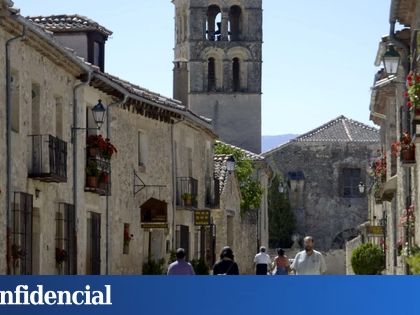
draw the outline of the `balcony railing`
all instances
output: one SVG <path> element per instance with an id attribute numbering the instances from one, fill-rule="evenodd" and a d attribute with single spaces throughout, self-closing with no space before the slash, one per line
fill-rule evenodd
<path id="1" fill-rule="evenodd" d="M 111 191 L 111 167 L 110 160 L 105 159 L 97 157 L 88 156 L 86 160 L 86 180 L 85 191 L 96 193 L 100 195 L 110 195 Z"/>
<path id="2" fill-rule="evenodd" d="M 67 182 L 67 143 L 60 139 L 51 135 L 30 135 L 30 155 L 29 172 L 28 176 L 31 178 L 37 179 L 48 182 Z"/>
<path id="3" fill-rule="evenodd" d="M 196 179 L 189 177 L 178 177 L 177 179 L 176 202 L 177 206 L 188 208 L 197 208 L 198 204 L 197 200 L 198 188 L 198 182 Z"/>

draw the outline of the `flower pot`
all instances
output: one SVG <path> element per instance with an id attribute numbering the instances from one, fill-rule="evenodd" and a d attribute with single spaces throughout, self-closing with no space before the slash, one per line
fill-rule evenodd
<path id="1" fill-rule="evenodd" d="M 103 182 L 99 182 L 98 186 L 99 186 L 98 188 L 105 191 L 108 191 L 108 183 Z"/>
<path id="2" fill-rule="evenodd" d="M 185 199 L 184 200 L 184 205 L 190 207 L 188 206 L 192 206 L 192 198 L 187 198 Z"/>
<path id="3" fill-rule="evenodd" d="M 401 158 L 402 162 L 414 162 L 415 160 L 415 152 L 414 148 L 409 148 L 411 149 L 402 149 L 401 152 Z"/>
<path id="4" fill-rule="evenodd" d="M 98 187 L 98 178 L 95 176 L 87 176 L 86 182 L 87 187 L 96 188 Z"/>

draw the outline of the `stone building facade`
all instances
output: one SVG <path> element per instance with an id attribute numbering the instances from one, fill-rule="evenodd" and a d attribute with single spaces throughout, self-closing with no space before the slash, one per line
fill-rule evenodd
<path id="1" fill-rule="evenodd" d="M 60 16 L 25 18 L 1 0 L 0 45 L 10 44 L 10 53 L 0 50 L 1 74 L 6 72 L 5 66 L 10 64 L 11 80 L 0 79 L 0 99 L 10 106 L 0 107 L 0 147 L 4 153 L 0 163 L 0 234 L 0 270 L 0 274 L 141 274 L 144 261 L 164 259 L 167 263 L 171 252 L 181 245 L 187 249 L 189 259 L 203 258 L 210 250 L 215 257 L 215 247 L 209 244 L 209 229 L 215 207 L 216 191 L 213 155 L 216 136 L 209 120 L 192 112 L 178 101 L 170 99 L 104 72 L 102 59 L 94 56 L 104 56 L 105 39 L 112 33 L 95 22 L 80 16 Z M 108 138 L 117 150 L 109 160 L 103 151 L 99 154 L 93 150 L 91 141 L 100 137 Z M 194 219 L 198 210 L 210 210 L 210 223 L 204 230 L 198 228 Z M 104 105 L 106 116 L 99 130 L 91 114 L 96 103 Z M 6 107 L 11 109 L 10 129 L 6 127 Z M 79 51 L 88 51 L 86 62 L 78 56 Z M 7 135 L 11 140 L 11 151 L 7 151 Z M 25 35 L 24 40 L 18 36 L 12 43 L 8 40 L 21 34 Z M 101 46 L 93 44 L 101 38 Z M 72 36 L 84 32 L 86 36 Z"/>
<path id="2" fill-rule="evenodd" d="M 380 40 L 379 47 L 375 60 L 375 65 L 379 67 L 386 52 L 393 46 L 400 59 L 396 73 L 387 73 L 385 69 L 380 69 L 375 75 L 370 104 L 370 118 L 380 129 L 380 136 L 382 152 L 375 162 L 380 166 L 386 161 L 386 166 L 375 179 L 375 184 L 369 192 L 369 219 L 367 224 L 371 230 L 376 229 L 380 233 L 372 233 L 363 241 L 375 243 L 383 248 L 386 256 L 386 267 L 384 273 L 389 274 L 410 274 L 405 262 L 403 253 L 410 254 L 412 249 L 420 243 L 419 220 L 419 167 L 416 161 L 420 153 L 418 142 L 419 129 L 418 106 L 413 99 L 408 99 L 405 95 L 410 86 L 408 76 L 411 72 L 418 76 L 419 52 L 420 4 L 414 0 L 392 0 L 390 10 L 390 34 Z M 404 149 L 395 143 L 407 140 L 407 145 Z"/>
<path id="3" fill-rule="evenodd" d="M 175 10 L 175 36 L 174 83 L 174 98 L 180 100 L 195 112 L 206 117 L 212 118 L 214 127 L 221 140 L 257 153 L 261 151 L 261 79 L 262 57 L 262 0 L 225 1 L 201 0 L 174 0 Z"/>
<path id="4" fill-rule="evenodd" d="M 294 139 L 286 144 L 263 154 L 272 167 L 275 173 L 281 174 L 288 197 L 297 222 L 296 232 L 301 238 L 306 235 L 311 235 L 315 238 L 316 248 L 325 251 L 332 249 L 344 249 L 345 241 L 358 235 L 357 226 L 366 221 L 368 215 L 367 210 L 367 196 L 359 192 L 359 184 L 369 185 L 368 168 L 370 157 L 374 155 L 379 145 L 379 132 L 373 128 L 345 117 L 341 116 L 324 125 Z"/>
<path id="5" fill-rule="evenodd" d="M 267 199 L 266 188 L 263 196 L 260 208 L 255 211 L 245 212 L 241 211 L 241 198 L 240 185 L 234 172 L 228 171 L 227 164 L 227 160 L 235 160 L 231 155 L 215 155 L 215 179 L 219 181 L 219 206 L 214 210 L 213 219 L 216 226 L 216 254 L 220 253 L 224 246 L 230 246 L 233 250 L 241 274 L 254 274 L 254 264 L 253 260 L 261 245 L 268 246 L 268 230 Z M 269 170 L 262 156 L 248 153 L 248 157 L 252 158 L 259 171 L 258 177 L 262 186 L 267 187 L 270 174 Z"/>

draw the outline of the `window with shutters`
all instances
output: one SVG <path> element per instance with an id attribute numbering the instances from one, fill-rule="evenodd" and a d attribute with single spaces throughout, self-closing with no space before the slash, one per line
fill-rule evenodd
<path id="1" fill-rule="evenodd" d="M 345 168 L 343 169 L 342 178 L 342 196 L 347 198 L 351 198 L 360 197 L 359 186 L 358 188 L 360 181 L 361 183 L 361 170 L 358 168 Z"/>

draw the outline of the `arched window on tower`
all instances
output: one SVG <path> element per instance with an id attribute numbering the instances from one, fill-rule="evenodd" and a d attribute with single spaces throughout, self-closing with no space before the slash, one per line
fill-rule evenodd
<path id="1" fill-rule="evenodd" d="M 219 7 L 215 5 L 208 6 L 207 15 L 206 32 L 207 36 L 207 40 L 212 41 L 219 41 L 221 38 L 221 11 Z"/>
<path id="2" fill-rule="evenodd" d="M 216 85 L 215 60 L 214 58 L 209 58 L 208 61 L 208 91 L 215 91 L 216 89 Z"/>
<path id="3" fill-rule="evenodd" d="M 242 27 L 241 23 L 242 15 L 241 9 L 239 6 L 235 5 L 230 8 L 229 15 L 229 28 L 228 32 L 229 36 L 229 41 L 236 41 L 240 40 L 241 27 Z"/>
<path id="4" fill-rule="evenodd" d="M 233 90 L 234 92 L 238 92 L 240 89 L 240 61 L 238 58 L 234 58 L 232 62 L 232 76 Z"/>

